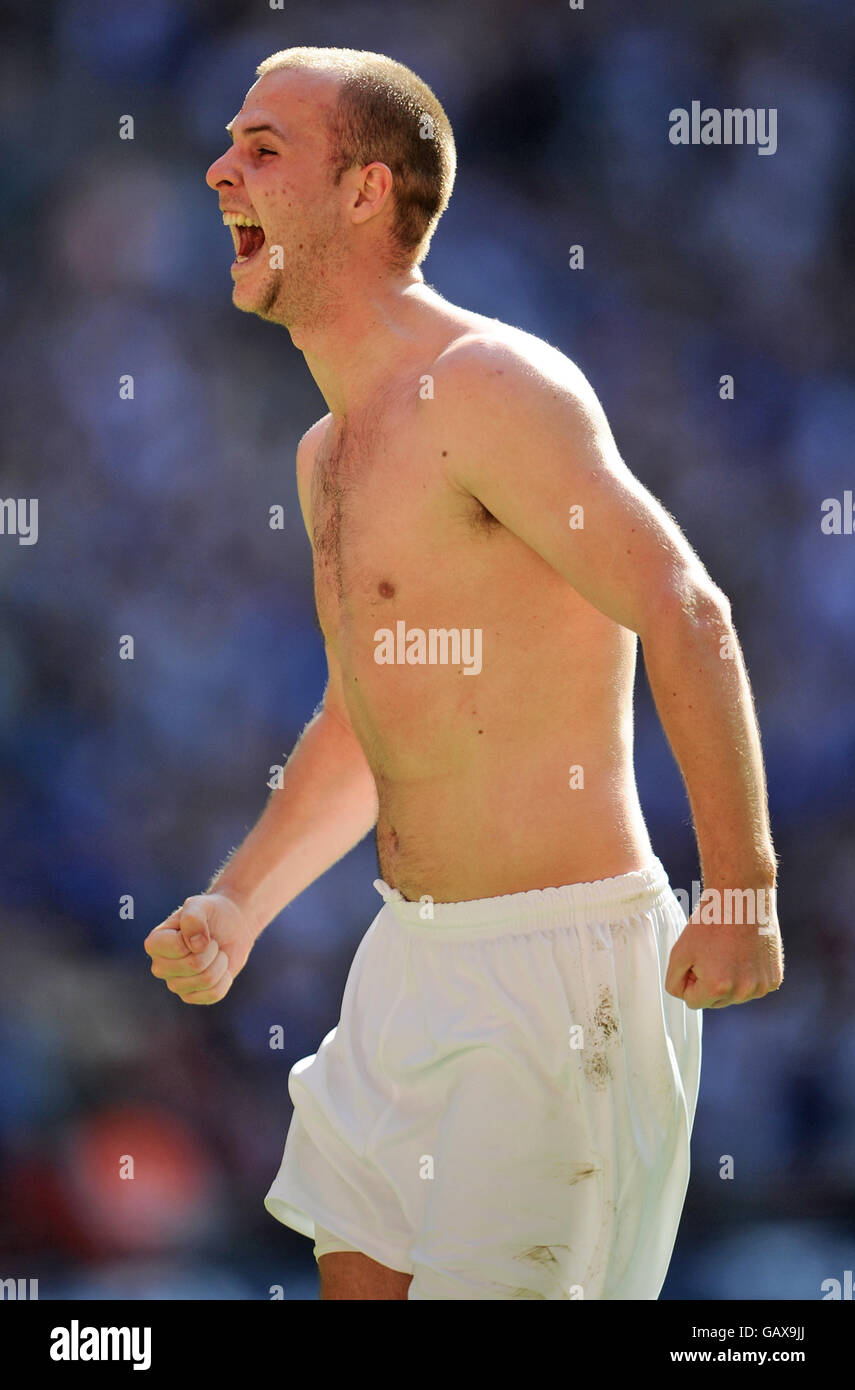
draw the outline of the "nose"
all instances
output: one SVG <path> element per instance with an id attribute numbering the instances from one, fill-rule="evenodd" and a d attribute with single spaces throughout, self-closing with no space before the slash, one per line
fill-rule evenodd
<path id="1" fill-rule="evenodd" d="M 232 151 L 228 150 L 209 167 L 205 176 L 205 181 L 210 188 L 215 191 L 224 186 L 231 187 L 237 182 L 234 169 L 231 163 Z"/>

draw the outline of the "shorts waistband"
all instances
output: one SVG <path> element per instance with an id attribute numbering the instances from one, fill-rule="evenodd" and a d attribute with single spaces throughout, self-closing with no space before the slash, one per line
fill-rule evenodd
<path id="1" fill-rule="evenodd" d="M 601 924 L 650 910 L 665 895 L 671 892 L 666 870 L 655 856 L 644 868 L 608 878 L 454 903 L 434 903 L 428 894 L 418 901 L 410 901 L 380 878 L 374 880 L 374 886 L 396 919 L 410 929 L 435 936 L 447 929 L 459 934 L 461 928 L 481 928 L 484 932 L 537 930 L 557 926 L 585 926 Z"/>

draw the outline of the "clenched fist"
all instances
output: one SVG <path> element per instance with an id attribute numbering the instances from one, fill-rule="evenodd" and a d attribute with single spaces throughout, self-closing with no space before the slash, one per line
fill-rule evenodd
<path id="1" fill-rule="evenodd" d="M 144 947 L 152 959 L 151 972 L 166 983 L 167 988 L 188 1004 L 212 1004 L 222 999 L 245 964 L 255 940 L 248 922 L 235 902 L 223 893 L 193 895 L 145 938 Z"/>
<path id="2" fill-rule="evenodd" d="M 758 999 L 779 988 L 783 978 L 783 951 L 776 910 L 773 905 L 767 912 L 746 923 L 722 920 L 722 913 L 695 911 L 671 951 L 665 982 L 666 993 L 681 999 L 692 1009 L 721 1008 Z"/>

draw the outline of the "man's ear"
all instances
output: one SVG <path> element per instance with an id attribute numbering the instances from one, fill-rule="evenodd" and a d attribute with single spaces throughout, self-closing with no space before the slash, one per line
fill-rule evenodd
<path id="1" fill-rule="evenodd" d="M 355 197 L 351 213 L 351 221 L 356 224 L 366 222 L 379 213 L 389 200 L 394 182 L 392 172 L 386 164 L 379 162 L 373 162 L 359 170 L 356 180 Z"/>

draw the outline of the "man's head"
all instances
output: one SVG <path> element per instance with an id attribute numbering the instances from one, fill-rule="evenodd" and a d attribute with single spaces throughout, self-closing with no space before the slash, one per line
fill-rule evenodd
<path id="1" fill-rule="evenodd" d="M 228 127 L 234 144 L 207 172 L 207 183 L 219 193 L 222 211 L 256 224 L 255 229 L 235 226 L 234 301 L 237 307 L 286 324 L 309 321 L 347 287 L 353 276 L 386 277 L 404 274 L 424 260 L 436 225 L 450 198 L 456 169 L 456 152 L 449 120 L 430 88 L 405 66 L 379 54 L 345 49 L 295 48 L 276 53 L 262 63 L 241 110 Z"/>

